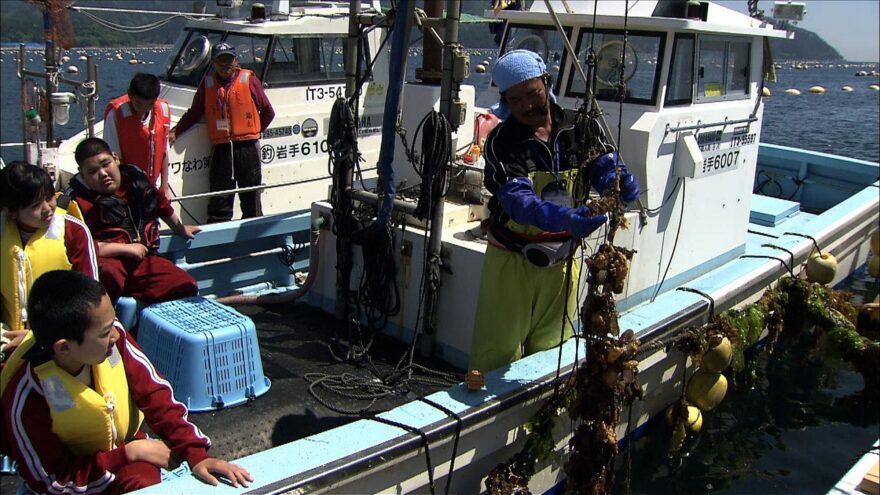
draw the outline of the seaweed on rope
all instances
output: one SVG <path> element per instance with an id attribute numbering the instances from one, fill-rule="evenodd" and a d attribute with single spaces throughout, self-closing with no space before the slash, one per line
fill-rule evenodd
<path id="1" fill-rule="evenodd" d="M 599 333 L 616 328 L 616 310 L 606 304 L 607 294 L 617 283 L 598 284 L 587 294 L 600 304 L 585 304 L 581 315 L 588 343 L 586 360 L 544 405 L 526 425 L 528 435 L 524 448 L 509 461 L 496 467 L 486 481 L 490 494 L 528 494 L 528 481 L 535 472 L 538 463 L 553 460 L 554 443 L 552 433 L 561 411 L 566 410 L 577 426 L 570 442 L 571 456 L 565 466 L 569 490 L 575 493 L 603 493 L 612 491 L 614 484 L 614 459 L 618 453 L 616 430 L 623 405 L 641 397 L 636 358 L 639 354 L 639 344 L 630 330 L 617 338 Z M 823 360 L 832 362 L 838 360 L 850 362 L 864 376 L 866 392 L 876 397 L 878 390 L 877 370 L 880 366 L 880 341 L 858 333 L 856 326 L 858 311 L 850 302 L 852 294 L 807 281 L 799 277 L 787 277 L 766 291 L 758 301 L 741 308 L 728 310 L 701 326 L 684 329 L 667 344 L 688 356 L 696 367 L 700 366 L 704 355 L 723 336 L 730 341 L 732 355 L 728 374 L 742 385 L 751 386 L 758 352 L 773 353 L 777 346 L 801 337 L 809 339 L 813 348 Z M 673 431 L 670 453 L 674 453 L 684 443 L 689 404 L 683 395 L 689 381 L 682 380 L 682 395 L 671 415 Z M 766 328 L 767 338 L 763 346 L 757 345 Z M 592 317 L 598 310 L 604 314 L 601 321 Z M 595 263 L 595 256 L 604 251 L 600 249 L 588 263 Z M 755 353 L 747 357 L 747 349 L 756 349 Z"/>

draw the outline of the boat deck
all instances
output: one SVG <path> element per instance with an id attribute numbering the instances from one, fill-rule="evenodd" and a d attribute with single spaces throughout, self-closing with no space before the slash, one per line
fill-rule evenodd
<path id="1" fill-rule="evenodd" d="M 306 374 L 340 375 L 346 373 L 369 381 L 376 378 L 367 363 L 340 362 L 333 354 L 344 355 L 342 345 L 332 343 L 338 331 L 341 337 L 346 333 L 344 326 L 331 315 L 302 303 L 292 303 L 285 305 L 261 306 L 237 306 L 237 310 L 252 319 L 256 326 L 264 372 L 272 383 L 268 392 L 251 403 L 211 412 L 191 413 L 189 417 L 212 441 L 211 455 L 231 460 L 239 458 L 296 440 L 360 419 L 358 415 L 343 414 L 326 407 L 310 393 Z M 355 411 L 367 408 L 374 413 L 386 411 L 418 397 L 422 397 L 449 387 L 436 378 L 422 381 L 415 379 L 377 399 L 371 406 L 371 400 L 344 397 L 324 391 L 321 396 L 329 404 L 337 409 Z M 390 374 L 409 347 L 387 337 L 377 334 L 370 352 L 371 362 L 375 370 L 383 376 Z M 0 493 L 15 493 L 21 481 L 17 476 L 3 475 L 0 479 Z M 436 371 L 454 373 L 457 377 L 463 373 L 446 364 L 418 358 L 417 362 Z"/>
<path id="2" fill-rule="evenodd" d="M 212 455 L 229 459 L 238 458 L 318 433 L 360 419 L 359 415 L 342 413 L 328 408 L 309 392 L 310 383 L 305 378 L 307 374 L 346 375 L 370 381 L 378 379 L 365 361 L 359 364 L 340 361 L 345 351 L 341 345 L 332 343 L 338 331 L 340 336 L 347 334 L 344 326 L 330 315 L 302 303 L 274 306 L 242 306 L 235 308 L 253 320 L 257 330 L 264 373 L 273 382 L 270 391 L 249 404 L 213 412 L 191 414 L 190 418 L 213 440 Z M 347 411 L 369 410 L 374 413 L 383 412 L 411 400 L 449 387 L 438 380 L 435 386 L 413 379 L 408 385 L 390 389 L 371 406 L 371 400 L 345 397 L 325 391 L 317 391 L 325 402 L 336 409 Z M 408 348 L 399 342 L 382 335 L 377 335 L 370 352 L 371 362 L 376 372 L 383 376 L 389 375 Z M 463 374 L 438 361 L 430 363 L 418 360 L 435 370 Z M 384 387 L 375 393 L 380 396 L 386 392 Z M 363 393 L 353 390 L 351 394 Z"/>

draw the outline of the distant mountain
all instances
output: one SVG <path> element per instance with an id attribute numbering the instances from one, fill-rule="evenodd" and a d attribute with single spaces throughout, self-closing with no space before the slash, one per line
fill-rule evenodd
<path id="1" fill-rule="evenodd" d="M 775 61 L 821 61 L 825 62 L 836 61 L 841 61 L 845 59 L 838 51 L 826 42 L 818 35 L 811 31 L 797 27 L 793 27 L 795 34 L 794 40 L 780 39 L 771 39 L 770 42 L 772 54 Z"/>
<path id="2" fill-rule="evenodd" d="M 185 22 L 184 18 L 176 18 L 159 28 L 141 33 L 125 33 L 102 26 L 84 14 L 67 10 L 73 25 L 76 46 L 136 46 L 174 43 Z M 43 26 L 42 11 L 24 0 L 0 0 L 0 42 L 42 42 Z M 192 12 L 193 0 L 78 0 L 75 5 L 81 7 L 109 7 L 144 10 Z M 163 16 L 142 14 L 127 14 L 103 12 L 93 12 L 92 14 L 111 23 L 127 26 L 141 25 L 161 20 Z M 216 5 L 214 1 L 205 3 Z"/>
<path id="3" fill-rule="evenodd" d="M 83 14 L 68 11 L 75 30 L 75 46 L 136 46 L 148 44 L 169 44 L 175 41 L 185 21 L 180 17 L 159 28 L 141 33 L 124 33 L 104 27 Z M 42 19 L 40 10 L 23 0 L 0 0 L 0 42 L 42 42 Z M 843 59 L 840 53 L 813 32 L 795 27 L 795 40 L 770 40 L 775 61 L 794 60 L 838 61 Z M 192 12 L 194 0 L 79 0 L 76 5 L 82 7 L 112 7 L 145 10 Z M 484 24 L 463 24 L 460 29 L 460 40 L 466 46 L 472 48 L 492 48 L 492 37 L 489 33 L 489 27 Z M 120 14 L 96 11 L 92 14 L 112 23 L 130 26 L 144 24 L 162 19 L 162 17 L 142 14 Z M 485 0 L 467 0 L 463 3 L 463 11 L 469 14 L 482 15 L 489 2 Z M 216 1 L 205 1 L 208 12 L 216 11 Z M 263 0 L 268 5 L 272 0 Z"/>

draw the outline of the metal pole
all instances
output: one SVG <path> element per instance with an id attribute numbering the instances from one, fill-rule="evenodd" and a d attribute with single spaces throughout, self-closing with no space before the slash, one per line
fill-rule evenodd
<path id="1" fill-rule="evenodd" d="M 452 101 L 458 98 L 458 84 L 453 81 L 453 62 L 454 58 L 453 51 L 458 43 L 459 22 L 461 9 L 461 4 L 460 0 L 447 0 L 447 9 L 446 18 L 444 24 L 444 47 L 441 89 L 440 112 L 444 114 L 450 122 L 453 129 L 457 129 L 459 124 L 459 115 L 452 116 Z"/>
<path id="2" fill-rule="evenodd" d="M 453 80 L 453 51 L 457 47 L 458 37 L 458 28 L 461 5 L 460 0 L 447 0 L 447 4 L 444 34 L 444 44 L 443 76 L 441 82 L 441 89 L 440 112 L 449 119 L 452 129 L 458 128 L 459 116 L 451 116 L 452 102 L 458 98 L 458 83 Z M 428 252 L 425 262 L 430 273 L 440 274 L 440 271 L 444 206 L 444 198 L 440 197 L 435 205 L 430 226 L 430 232 Z M 430 338 L 422 341 L 426 348 L 421 349 L 424 354 L 432 354 L 435 341 L 435 331 L 437 318 L 436 311 L 437 300 L 439 293 L 432 284 L 428 282 L 426 286 L 422 303 L 425 310 L 422 325 L 423 333 Z M 444 166 L 444 173 L 448 172 L 449 160 L 448 156 Z"/>
<path id="3" fill-rule="evenodd" d="M 87 78 L 92 93 L 88 98 L 87 110 L 88 114 L 88 136 L 91 138 L 95 136 L 95 132 L 94 127 L 96 118 L 95 115 L 95 103 L 97 96 L 97 79 L 96 66 L 91 55 L 87 56 Z"/>
<path id="4" fill-rule="evenodd" d="M 47 6 L 47 9 L 43 16 L 44 24 L 45 50 L 45 58 L 47 98 L 46 147 L 53 147 L 54 135 L 53 125 L 54 121 L 53 109 L 51 103 L 51 95 L 57 91 L 57 87 L 55 77 L 58 69 L 56 61 L 55 45 L 53 40 L 51 15 Z"/>
<path id="5" fill-rule="evenodd" d="M 421 67 L 416 70 L 416 78 L 427 84 L 435 84 L 441 81 L 442 77 L 443 55 L 443 48 L 442 43 L 437 41 L 434 37 L 428 35 L 429 28 L 423 27 L 425 33 L 423 41 L 423 49 L 424 53 Z M 424 0 L 425 12 L 428 18 L 440 18 L 443 14 L 443 0 Z"/>
<path id="6" fill-rule="evenodd" d="M 344 64 L 345 62 L 346 82 L 346 98 L 351 98 L 354 94 L 356 86 L 358 55 L 357 51 L 359 45 L 358 41 L 359 35 L 359 16 L 361 9 L 361 0 L 350 0 L 349 17 L 349 26 Z"/>
<path id="7" fill-rule="evenodd" d="M 336 298 L 334 312 L 337 319 L 346 323 L 349 329 L 349 342 L 351 338 L 351 330 L 349 322 L 350 308 L 349 294 L 351 281 L 352 257 L 352 251 L 350 239 L 353 221 L 351 213 L 352 205 L 351 193 L 353 180 L 354 163 L 350 162 L 351 157 L 345 157 L 336 166 L 345 168 L 339 181 L 334 180 L 338 200 L 333 213 L 336 220 L 337 233 L 336 242 L 337 258 L 336 269 L 337 273 L 336 288 Z M 358 66 L 359 59 L 358 55 L 360 23 L 361 0 L 349 0 L 349 23 L 345 54 L 346 90 L 346 100 L 356 107 L 351 110 L 356 114 L 358 102 L 354 98 L 357 84 Z"/>
<path id="8" fill-rule="evenodd" d="M 27 97 L 26 77 L 23 73 L 25 61 L 25 44 L 19 44 L 19 59 L 17 62 L 17 66 L 19 77 L 21 84 L 21 111 L 22 133 L 22 141 L 24 145 L 22 152 L 22 159 L 26 161 L 27 159 L 27 149 L 29 122 L 27 121 L 26 114 L 27 109 L 25 108 Z M 36 137 L 39 141 L 39 136 Z"/>

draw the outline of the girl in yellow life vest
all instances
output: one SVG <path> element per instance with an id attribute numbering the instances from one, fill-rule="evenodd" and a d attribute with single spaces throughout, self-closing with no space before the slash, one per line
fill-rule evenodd
<path id="1" fill-rule="evenodd" d="M 76 272 L 57 270 L 46 273 L 34 282 L 27 307 L 35 343 L 24 355 L 23 364 L 14 371 L 2 396 L 2 412 L 10 445 L 8 450 L 19 466 L 19 473 L 30 491 L 41 493 L 124 493 L 160 482 L 159 468 L 172 469 L 180 462 L 187 461 L 196 476 L 213 486 L 219 483 L 212 473 L 221 474 L 234 486 L 247 485 L 251 478 L 248 472 L 239 466 L 208 456 L 210 441 L 188 420 L 186 407 L 175 400 L 170 385 L 159 374 L 135 342 L 116 321 L 112 304 L 101 283 Z M 159 440 L 151 440 L 139 429 L 145 420 Z"/>
<path id="2" fill-rule="evenodd" d="M 82 221 L 67 210 L 75 208 L 75 202 L 58 208 L 53 184 L 49 174 L 42 168 L 16 160 L 0 171 L 0 270 L 0 293 L 2 322 L 4 326 L 4 341 L 11 341 L 4 350 L 7 358 L 23 338 L 28 327 L 26 307 L 28 292 L 33 281 L 43 273 L 58 269 L 75 270 L 97 279 L 97 259 L 95 245 L 88 229 Z"/>

